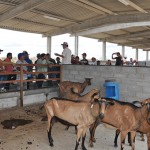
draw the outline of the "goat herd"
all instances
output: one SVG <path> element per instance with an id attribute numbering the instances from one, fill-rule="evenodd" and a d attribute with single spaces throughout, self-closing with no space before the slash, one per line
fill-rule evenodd
<path id="1" fill-rule="evenodd" d="M 68 81 L 64 81 L 59 84 L 59 94 L 60 94 L 58 98 L 52 98 L 45 103 L 44 106 L 47 114 L 48 120 L 48 137 L 50 146 L 53 146 L 53 139 L 51 133 L 52 127 L 55 122 L 58 121 L 64 124 L 69 128 L 69 126 L 76 126 L 76 141 L 75 150 L 79 149 L 78 148 L 79 142 L 82 136 L 82 141 L 81 145 L 83 150 L 87 150 L 84 144 L 86 135 L 86 131 L 89 127 L 90 135 L 89 145 L 92 147 L 95 140 L 94 136 L 96 128 L 100 123 L 104 123 L 108 124 L 117 128 L 116 133 L 115 141 L 114 142 L 117 147 L 117 139 L 119 134 L 121 134 L 121 150 L 125 149 L 124 148 L 124 141 L 127 134 L 129 135 L 128 140 L 133 150 L 134 148 L 136 132 L 140 132 L 142 135 L 146 133 L 147 138 L 147 142 L 148 150 L 150 150 L 150 98 L 142 101 L 137 101 L 133 103 L 140 103 L 141 106 L 139 107 L 132 103 L 127 102 L 119 101 L 109 98 L 103 98 L 99 96 L 99 89 L 93 89 L 85 95 L 81 96 L 80 94 L 83 92 L 87 85 L 91 85 L 89 77 L 82 83 L 72 82 Z"/>

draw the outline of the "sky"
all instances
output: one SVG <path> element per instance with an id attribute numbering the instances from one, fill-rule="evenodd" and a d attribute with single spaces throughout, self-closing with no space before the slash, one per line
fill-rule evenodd
<path id="1" fill-rule="evenodd" d="M 43 38 L 42 35 L 38 34 L 29 33 L 14 31 L 2 29 L 0 29 L 0 49 L 5 50 L 1 53 L 0 57 L 6 57 L 6 56 L 8 52 L 12 52 L 13 56 L 13 57 L 17 57 L 17 54 L 25 50 L 28 51 L 30 58 L 35 57 L 37 53 L 47 53 L 47 37 Z M 79 48 L 78 52 L 79 52 L 78 56 L 82 59 L 81 54 L 85 52 L 87 53 L 87 58 L 90 59 L 94 57 L 99 60 L 103 59 L 102 58 L 102 43 L 95 39 L 87 38 L 83 37 L 79 37 Z M 72 37 L 68 34 L 62 34 L 64 35 L 54 36 L 52 38 L 52 58 L 56 58 L 57 57 L 53 54 L 56 53 L 60 53 L 61 55 L 62 50 L 63 50 L 61 45 L 64 41 L 69 43 L 69 47 L 71 50 L 73 55 L 75 52 L 74 37 Z M 106 46 L 107 51 L 106 55 L 106 59 L 111 59 L 111 57 L 112 53 L 117 52 L 121 52 L 122 47 L 117 45 L 118 44 L 107 43 Z M 127 56 L 127 61 L 131 58 L 135 59 L 135 50 L 130 47 L 125 47 L 125 56 Z M 139 61 L 145 61 L 146 59 L 146 52 L 143 52 L 145 51 L 139 49 Z"/>

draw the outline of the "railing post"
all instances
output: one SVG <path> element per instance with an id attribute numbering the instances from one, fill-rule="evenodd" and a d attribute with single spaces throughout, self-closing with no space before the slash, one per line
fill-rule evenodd
<path id="1" fill-rule="evenodd" d="M 20 68 L 20 107 L 23 107 L 23 88 L 24 90 L 23 85 L 24 85 L 23 80 L 23 65 L 21 65 Z"/>
<path id="2" fill-rule="evenodd" d="M 62 82 L 62 65 L 60 65 L 60 82 Z"/>

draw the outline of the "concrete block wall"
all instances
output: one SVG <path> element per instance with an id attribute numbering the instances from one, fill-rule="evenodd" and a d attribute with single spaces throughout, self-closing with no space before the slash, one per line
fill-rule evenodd
<path id="1" fill-rule="evenodd" d="M 101 90 L 101 95 L 105 97 L 105 89 L 102 84 L 104 84 L 106 79 L 114 79 L 119 83 L 120 99 L 120 100 L 127 101 L 131 102 L 135 100 L 140 100 L 148 98 L 150 98 L 150 68 L 148 67 L 134 67 L 122 66 L 124 67 L 118 66 L 97 66 L 69 65 L 63 65 L 62 74 L 62 80 L 65 81 L 83 82 L 84 78 L 88 77 L 93 78 L 92 81 L 92 85 L 86 88 L 85 92 L 84 93 L 88 92 L 89 90 L 93 88 L 97 88 Z"/>
<path id="2" fill-rule="evenodd" d="M 26 91 L 24 93 L 23 102 L 24 106 L 33 104 L 45 102 L 47 100 L 48 100 L 53 97 L 57 97 L 58 93 L 58 89 L 56 88 L 49 88 L 47 89 L 42 89 Z M 20 93 L 18 92 L 11 92 L 9 93 L 1 93 L 0 96 L 0 110 L 13 107 L 18 106 L 20 106 Z"/>

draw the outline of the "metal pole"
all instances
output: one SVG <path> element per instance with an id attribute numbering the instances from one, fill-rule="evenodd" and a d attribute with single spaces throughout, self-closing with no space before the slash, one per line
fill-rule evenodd
<path id="1" fill-rule="evenodd" d="M 51 38 L 52 37 L 47 37 L 47 53 L 49 53 L 51 57 Z"/>

